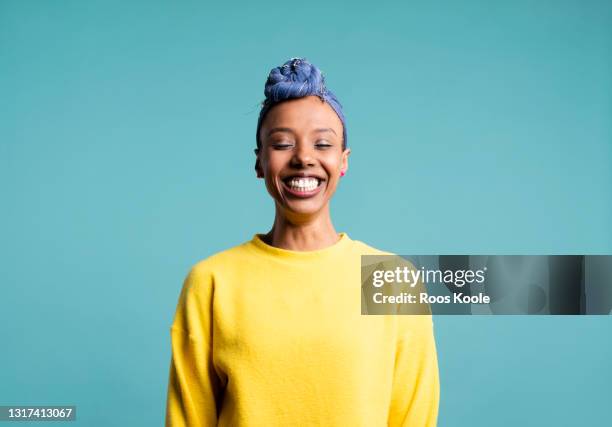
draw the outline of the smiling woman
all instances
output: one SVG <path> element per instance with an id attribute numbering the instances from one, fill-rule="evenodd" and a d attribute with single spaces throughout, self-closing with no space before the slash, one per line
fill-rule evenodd
<path id="1" fill-rule="evenodd" d="M 166 426 L 435 426 L 439 399 L 438 367 L 431 315 L 361 316 L 361 256 L 388 254 L 335 231 L 331 218 L 329 203 L 348 167 L 346 125 L 341 105 L 327 88 L 320 70 L 303 58 L 293 58 L 270 72 L 257 127 L 255 169 L 275 203 L 275 219 L 268 234 L 255 234 L 251 240 L 194 264 L 184 282 L 171 330 L 172 350 L 166 416 Z"/>

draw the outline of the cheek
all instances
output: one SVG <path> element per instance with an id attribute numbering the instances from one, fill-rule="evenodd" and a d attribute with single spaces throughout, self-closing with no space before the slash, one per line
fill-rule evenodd
<path id="1" fill-rule="evenodd" d="M 335 156 L 330 156 L 325 158 L 322 163 L 326 171 L 330 177 L 339 177 L 342 164 L 342 158 L 337 155 L 333 155 Z"/>
<path id="2" fill-rule="evenodd" d="M 278 174 L 282 166 L 282 161 L 276 156 L 268 156 L 263 164 L 263 168 L 266 176 L 272 178 Z"/>
<path id="3" fill-rule="evenodd" d="M 278 157 L 280 156 L 269 156 L 262 165 L 266 185 L 268 189 L 274 193 L 277 193 L 280 186 L 280 181 L 279 174 L 283 167 L 283 160 Z"/>

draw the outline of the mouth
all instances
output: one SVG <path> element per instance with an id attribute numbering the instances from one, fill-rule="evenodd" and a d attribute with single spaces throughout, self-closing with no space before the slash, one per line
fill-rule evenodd
<path id="1" fill-rule="evenodd" d="M 297 176 L 290 176 L 282 179 L 283 186 L 287 193 L 300 198 L 306 198 L 314 196 L 320 192 L 324 185 L 325 179 L 315 176 Z"/>

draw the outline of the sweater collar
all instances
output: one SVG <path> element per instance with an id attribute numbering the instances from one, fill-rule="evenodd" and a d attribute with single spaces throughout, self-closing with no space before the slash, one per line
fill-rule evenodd
<path id="1" fill-rule="evenodd" d="M 279 248 L 270 245 L 264 242 L 262 239 L 263 234 L 255 234 L 250 242 L 255 249 L 260 252 L 274 257 L 289 260 L 294 260 L 298 261 L 303 260 L 309 261 L 307 260 L 323 259 L 343 252 L 349 245 L 351 240 L 347 233 L 341 232 L 339 235 L 339 240 L 330 246 L 321 249 L 310 251 L 297 251 Z"/>

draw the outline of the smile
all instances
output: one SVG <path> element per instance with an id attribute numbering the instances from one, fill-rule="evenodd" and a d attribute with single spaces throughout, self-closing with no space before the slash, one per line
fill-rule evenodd
<path id="1" fill-rule="evenodd" d="M 283 186 L 288 193 L 297 197 L 305 198 L 314 196 L 322 190 L 324 180 L 316 177 L 290 177 L 282 180 Z"/>

